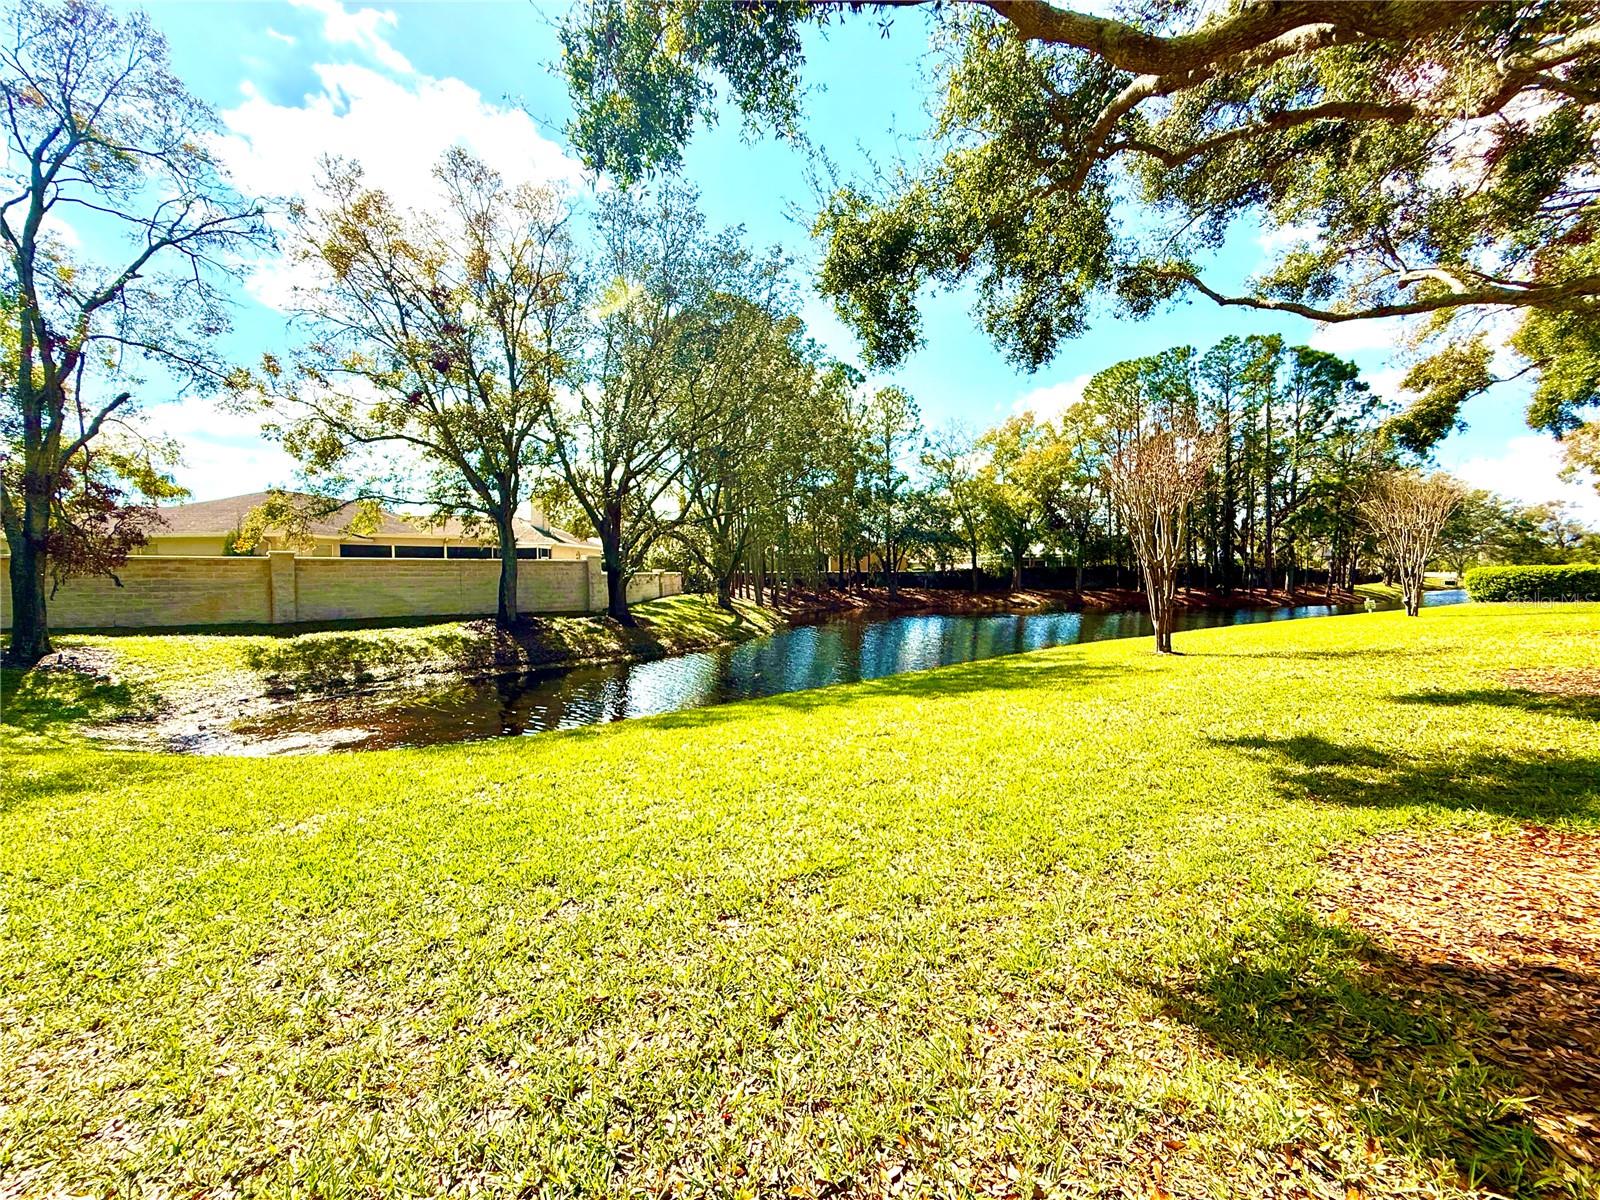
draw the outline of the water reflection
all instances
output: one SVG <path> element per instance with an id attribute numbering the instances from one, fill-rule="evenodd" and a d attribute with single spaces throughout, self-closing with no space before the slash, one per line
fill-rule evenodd
<path id="1" fill-rule="evenodd" d="M 908 615 L 879 619 L 846 618 L 791 628 L 743 645 L 650 662 L 551 671 L 461 686 L 425 698 L 353 697 L 297 705 L 270 718 L 236 725 L 236 733 L 270 752 L 273 741 L 313 733 L 346 749 L 429 744 L 544 732 L 810 689 L 1075 643 L 1150 635 L 1150 621 L 1144 612 L 1047 613 L 980 616 Z M 1186 613 L 1179 616 L 1180 630 L 1321 616 L 1352 610 L 1326 604 L 1277 609 Z M 1426 596 L 1430 606 L 1464 602 L 1463 591 L 1439 591 Z"/>

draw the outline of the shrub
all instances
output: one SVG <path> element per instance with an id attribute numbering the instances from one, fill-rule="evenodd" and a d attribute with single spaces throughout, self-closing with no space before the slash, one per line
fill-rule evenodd
<path id="1" fill-rule="evenodd" d="M 1463 583 L 1474 601 L 1565 601 L 1600 600 L 1600 564 L 1558 564 L 1553 565 L 1501 566 L 1475 567 L 1466 572 Z"/>

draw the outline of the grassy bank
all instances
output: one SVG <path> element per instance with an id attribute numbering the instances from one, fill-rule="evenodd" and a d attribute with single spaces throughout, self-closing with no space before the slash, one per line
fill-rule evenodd
<path id="1" fill-rule="evenodd" d="M 1404 598 L 1399 584 L 1387 584 L 1379 582 L 1356 584 L 1354 590 L 1354 595 L 1359 598 L 1369 598 L 1382 602 L 1401 604 Z M 1437 577 L 1429 577 L 1424 584 L 1424 591 L 1449 590 L 1459 585 L 1454 582 Z"/>
<path id="2" fill-rule="evenodd" d="M 472 678 L 584 663 L 660 657 L 743 640 L 773 631 L 783 619 L 769 610 L 741 602 L 729 613 L 702 595 L 681 595 L 634 606 L 638 627 L 631 630 L 601 616 L 529 617 L 513 632 L 500 631 L 488 620 L 431 622 L 369 627 L 333 627 L 317 630 L 262 628 L 222 632 L 66 634 L 55 637 L 62 666 L 99 677 L 92 685 L 58 672 L 4 673 L 6 698 L 30 711 L 67 704 L 79 715 L 108 719 L 236 707 L 264 697 L 331 694 L 363 687 L 437 677 Z"/>
<path id="3" fill-rule="evenodd" d="M 108 753 L 76 742 L 68 705 L 44 706 L 7 733 L 0 968 L 0 1178 L 23 1194 L 65 1193 L 643 1195 L 1361 1196 L 1594 1195 L 1597 1178 L 1565 1100 L 1530 1085 L 1495 1018 L 1433 977 L 1392 969 L 1405 948 L 1380 945 L 1320 899 L 1328 851 L 1373 835 L 1496 832 L 1527 821 L 1579 830 L 1600 827 L 1600 760 L 1593 679 L 1600 656 L 1600 605 L 1542 609 L 1478 606 L 1200 631 L 1180 635 L 1181 658 L 1158 660 L 1144 641 L 1101 643 L 573 732 L 418 750 L 261 761 Z"/>

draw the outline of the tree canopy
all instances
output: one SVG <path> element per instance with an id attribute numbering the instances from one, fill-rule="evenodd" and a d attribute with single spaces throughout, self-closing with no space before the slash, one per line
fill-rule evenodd
<path id="1" fill-rule="evenodd" d="M 1590 420 L 1600 296 L 1600 192 L 1594 184 L 1600 116 L 1600 7 L 1593 3 L 1275 2 L 1207 8 L 1172 2 L 1145 4 L 1126 20 L 1089 15 L 1038 0 L 940 5 L 936 116 L 925 154 L 873 180 L 846 182 L 825 199 L 813 231 L 826 241 L 820 280 L 876 365 L 896 364 L 920 343 L 919 299 L 927 288 L 975 284 L 977 321 L 1015 363 L 1035 369 L 1090 325 L 1092 297 L 1104 293 L 1134 316 L 1186 297 L 1333 322 L 1397 316 L 1426 320 L 1444 357 L 1419 364 L 1405 382 L 1417 399 L 1396 430 L 1413 449 L 1431 445 L 1457 424 L 1461 403 L 1496 380 L 1481 319 L 1499 311 L 1517 316 L 1511 350 L 1538 382 L 1530 422 L 1561 436 Z M 803 84 L 803 28 L 865 12 L 885 21 L 895 4 L 754 3 L 730 4 L 586 0 L 564 25 L 565 63 L 577 114 L 569 133 L 590 164 L 626 179 L 678 165 L 686 139 L 725 95 L 750 124 L 797 137 Z M 1277 225 L 1289 243 L 1261 273 L 1237 289 L 1207 275 L 1206 258 L 1239 222 L 1258 219 Z"/>

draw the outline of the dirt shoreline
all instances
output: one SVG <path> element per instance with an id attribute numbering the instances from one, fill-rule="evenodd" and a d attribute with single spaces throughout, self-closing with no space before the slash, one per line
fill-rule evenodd
<path id="1" fill-rule="evenodd" d="M 873 617 L 915 612 L 939 615 L 1021 614 L 1046 611 L 1148 611 L 1144 592 L 1133 588 L 1063 589 L 1027 589 L 1003 592 L 903 587 L 892 598 L 885 587 L 858 587 L 836 592 L 787 594 L 769 605 L 791 623 L 834 615 Z M 1366 597 L 1349 591 L 1321 587 L 1295 590 L 1237 589 L 1224 593 L 1210 589 L 1179 589 L 1174 605 L 1181 611 L 1243 611 L 1307 605 L 1361 605 Z"/>

